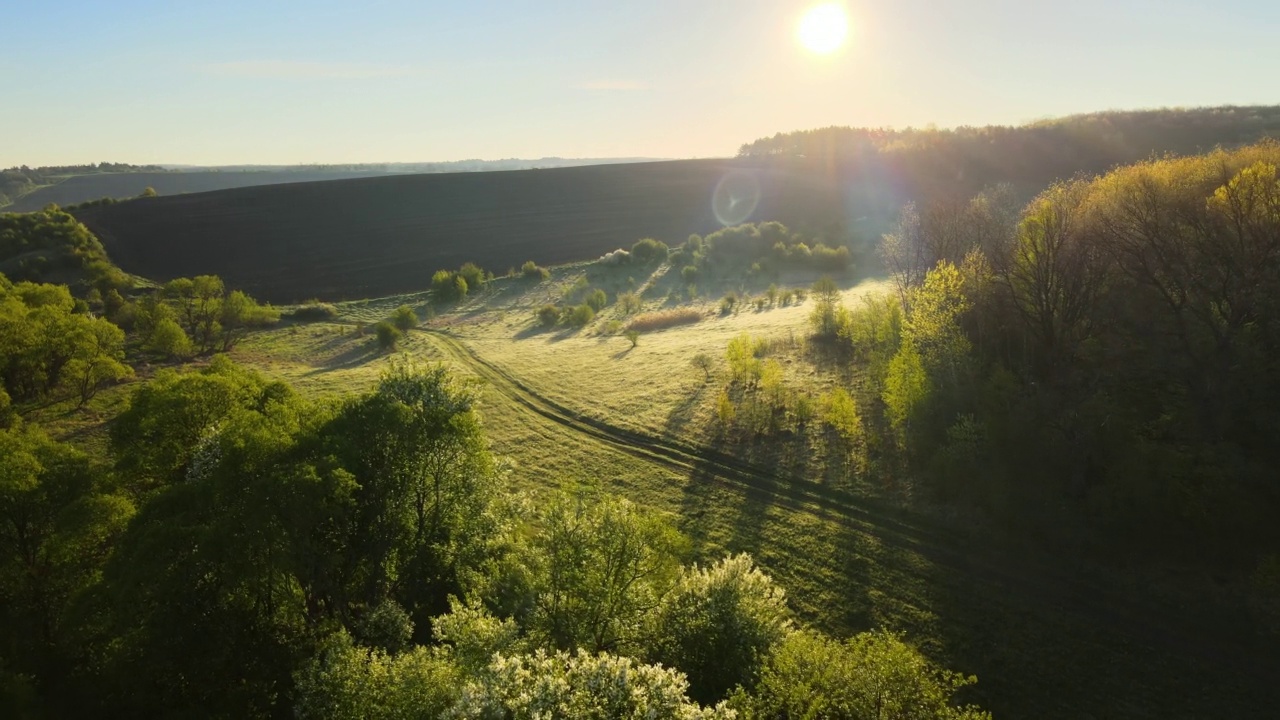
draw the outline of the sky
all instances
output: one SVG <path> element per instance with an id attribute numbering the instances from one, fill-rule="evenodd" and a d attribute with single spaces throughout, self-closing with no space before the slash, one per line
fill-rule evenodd
<path id="1" fill-rule="evenodd" d="M 1008 124 L 1096 110 L 1278 103 L 1276 73 L 1280 66 L 1280 3 L 1273 0 L 1069 0 L 846 0 L 849 36 L 836 54 L 814 55 L 796 39 L 797 22 L 816 0 L 550 0 L 497 2 L 269 0 L 4 0 L 0 13 L 0 167 L 98 162 L 229 164 L 410 162 L 521 157 L 708 157 L 733 155 L 741 144 L 779 132 L 835 125 L 888 127 Z"/>

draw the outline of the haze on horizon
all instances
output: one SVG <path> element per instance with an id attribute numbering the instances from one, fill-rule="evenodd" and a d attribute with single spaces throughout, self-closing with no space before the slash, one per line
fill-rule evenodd
<path id="1" fill-rule="evenodd" d="M 848 21 L 847 35 L 800 22 L 815 0 L 723 3 L 676 1 L 523 3 L 424 3 L 407 1 L 171 3 L 155 0 L 36 2 L 20 0 L 0 25 L 7 112 L 0 114 L 0 166 L 72 164 L 103 161 L 216 165 L 433 161 L 519 157 L 683 157 L 732 155 L 743 142 L 782 131 L 833 125 L 893 126 L 1017 124 L 1038 118 L 1107 109 L 1274 103 L 1272 71 L 1280 65 L 1280 5 L 1266 0 L 1224 0 L 1212 6 L 1187 0 L 1083 0 L 1046 7 L 1017 0 L 840 2 Z"/>

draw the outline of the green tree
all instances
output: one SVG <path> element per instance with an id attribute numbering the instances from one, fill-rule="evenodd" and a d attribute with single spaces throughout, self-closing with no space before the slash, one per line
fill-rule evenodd
<path id="1" fill-rule="evenodd" d="M 84 318 L 76 329 L 77 337 L 73 340 L 74 354 L 63 370 L 64 376 L 82 405 L 88 402 L 104 384 L 115 382 L 133 375 L 133 369 L 124 363 L 124 332 L 107 320 L 100 318 Z"/>
<path id="2" fill-rule="evenodd" d="M 407 305 L 401 305 L 392 313 L 392 322 L 398 330 L 407 331 L 417 326 L 419 321 L 417 314 Z"/>
<path id="3" fill-rule="evenodd" d="M 144 347 L 149 351 L 171 360 L 181 360 L 189 358 L 195 351 L 193 344 L 185 331 L 173 320 L 166 317 L 157 322 L 149 334 Z"/>
<path id="4" fill-rule="evenodd" d="M 237 290 L 228 294 L 222 301 L 220 310 L 221 352 L 229 352 L 253 329 L 274 325 L 280 318 L 279 311 L 269 305 L 262 305 L 241 291 Z"/>
<path id="5" fill-rule="evenodd" d="M 640 337 L 640 333 L 635 330 L 625 330 L 624 336 L 630 343 L 631 348 L 635 348 L 638 344 L 638 341 Z"/>
<path id="6" fill-rule="evenodd" d="M 531 541 L 529 566 L 537 568 L 536 594 L 529 628 L 534 635 L 559 648 L 615 652 L 636 646 L 642 639 L 644 620 L 675 580 L 679 567 L 677 555 L 682 546 L 682 537 L 661 518 L 640 510 L 624 499 L 608 497 L 561 496 L 554 499 L 539 516 L 540 533 Z"/>
<path id="7" fill-rule="evenodd" d="M 691 697 L 706 704 L 722 700 L 736 686 L 750 687 L 754 683 L 765 658 L 784 637 L 790 626 L 784 592 L 756 567 L 746 554 L 726 558 L 707 568 L 694 567 L 684 570 L 673 590 L 665 596 L 654 614 L 652 636 L 646 655 L 650 661 L 681 670 L 688 676 Z"/>
<path id="8" fill-rule="evenodd" d="M 386 321 L 381 321 L 375 325 L 375 332 L 378 345 L 381 349 L 386 350 L 394 349 L 401 338 L 402 334 L 396 326 Z"/>
<path id="9" fill-rule="evenodd" d="M 582 304 L 572 308 L 568 311 L 567 324 L 576 327 L 583 327 L 590 323 L 594 318 L 595 314 L 591 306 L 586 304 Z"/>
<path id="10" fill-rule="evenodd" d="M 705 380 L 708 381 L 711 379 L 711 373 L 715 366 L 715 361 L 708 353 L 698 353 L 692 358 L 690 362 L 693 367 L 704 372 Z"/>
<path id="11" fill-rule="evenodd" d="M 543 327 L 552 327 L 559 322 L 561 315 L 561 309 L 554 305 L 547 304 L 540 307 L 535 314 L 538 324 Z"/>
<path id="12" fill-rule="evenodd" d="M 324 642 L 315 656 L 294 675 L 297 687 L 293 715 L 301 720 L 398 720 L 417 717 L 428 718 L 442 717 L 456 702 L 460 693 L 462 677 L 447 655 L 436 649 L 419 647 L 394 655 L 356 645 L 345 631 L 339 631 Z"/>
<path id="13" fill-rule="evenodd" d="M 130 501 L 112 493 L 102 480 L 106 476 L 87 456 L 69 446 L 52 440 L 37 428 L 21 425 L 0 431 L 0 569 L 0 622 L 6 628 L 4 650 L 7 671 L 22 673 L 34 679 L 49 712 L 60 713 L 71 704 L 70 698 L 84 695 L 83 678 L 77 678 L 73 667 L 83 651 L 84 637 L 76 605 L 78 598 L 92 587 L 108 554 L 135 511 Z"/>
<path id="14" fill-rule="evenodd" d="M 513 720 L 534 720 L 538 718 L 650 718 L 656 720 L 694 720 L 735 717 L 724 707 L 705 709 L 690 701 L 685 693 L 687 683 L 683 675 L 674 669 L 637 663 L 629 658 L 605 654 L 594 655 L 581 652 L 571 655 L 565 652 L 547 653 L 540 651 L 531 655 L 497 656 L 480 676 L 465 685 L 458 703 L 448 715 L 454 718 L 509 718 Z"/>
<path id="15" fill-rule="evenodd" d="M 752 696 L 739 696 L 734 703 L 756 717 L 799 717 L 859 720 L 978 720 L 991 717 L 973 706 L 959 707 L 953 705 L 953 697 L 957 690 L 976 682 L 976 678 L 963 676 L 935 667 L 897 636 L 886 633 L 863 633 L 842 642 L 803 630 L 789 635 L 768 658 Z"/>
<path id="16" fill-rule="evenodd" d="M 823 277 L 815 283 L 812 289 L 815 300 L 815 305 L 810 314 L 810 322 L 818 336 L 826 338 L 832 338 L 836 336 L 839 327 L 838 320 L 838 312 L 840 308 L 839 290 L 834 281 L 828 277 Z"/>

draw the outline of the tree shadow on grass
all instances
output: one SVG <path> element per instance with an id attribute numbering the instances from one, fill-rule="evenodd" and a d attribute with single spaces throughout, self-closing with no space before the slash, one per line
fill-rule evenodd
<path id="1" fill-rule="evenodd" d="M 370 340 L 356 345 L 346 351 L 326 360 L 319 366 L 306 373 L 301 377 L 309 377 L 339 370 L 349 369 L 363 365 L 383 355 L 374 341 Z"/>
<path id="2" fill-rule="evenodd" d="M 680 437 L 690 421 L 704 394 L 711 385 L 710 381 L 702 382 L 675 407 L 669 412 L 664 425 L 664 430 L 669 436 Z"/>

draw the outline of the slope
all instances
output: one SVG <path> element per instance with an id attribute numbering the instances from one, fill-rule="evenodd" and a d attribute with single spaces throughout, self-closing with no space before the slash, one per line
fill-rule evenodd
<path id="1" fill-rule="evenodd" d="M 531 259 L 546 265 L 591 258 L 649 235 L 669 242 L 718 228 L 711 199 L 721 179 L 736 171 L 750 176 L 761 192 L 753 219 L 776 219 L 795 227 L 819 230 L 851 219 L 845 206 L 846 190 L 838 177 L 806 164 L 723 160 L 699 160 L 481 173 L 431 174 L 249 188 L 77 209 L 76 215 L 101 238 L 114 261 L 128 271 L 159 280 L 205 273 L 219 274 L 231 285 L 276 303 L 312 298 L 339 299 L 387 295 L 426 287 L 432 271 L 472 260 L 497 273 Z"/>

